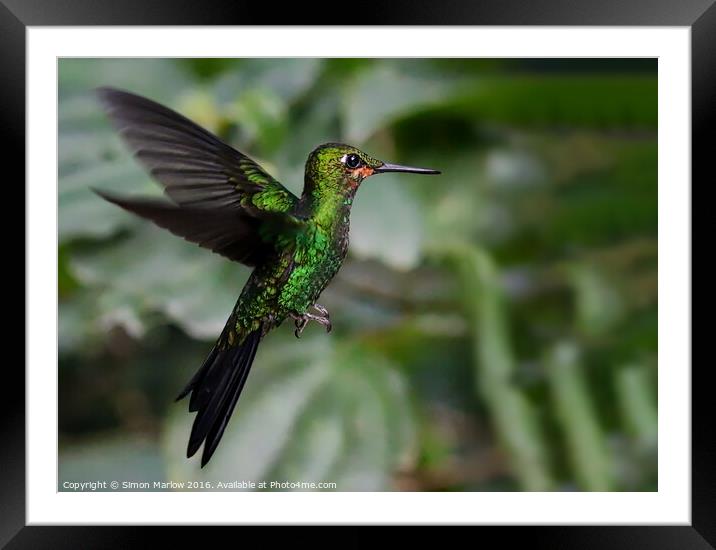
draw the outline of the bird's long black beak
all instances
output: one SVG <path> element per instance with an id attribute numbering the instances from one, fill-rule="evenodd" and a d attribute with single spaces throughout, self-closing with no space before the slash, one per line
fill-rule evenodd
<path id="1" fill-rule="evenodd" d="M 384 164 L 374 170 L 374 173 L 379 174 L 379 173 L 398 172 L 408 173 L 425 174 L 440 174 L 441 172 L 436 170 L 416 167 L 412 167 L 388 163 L 384 163 Z"/>

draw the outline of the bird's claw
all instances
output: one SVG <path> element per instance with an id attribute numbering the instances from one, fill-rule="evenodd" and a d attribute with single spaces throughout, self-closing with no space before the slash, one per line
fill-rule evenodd
<path id="1" fill-rule="evenodd" d="M 313 321 L 317 322 L 326 328 L 326 332 L 330 333 L 332 329 L 332 323 L 331 323 L 328 310 L 322 306 L 316 304 L 312 307 L 321 315 L 316 315 L 308 312 L 294 316 L 295 322 L 295 329 L 294 333 L 297 338 L 299 338 L 309 321 Z"/>
<path id="2" fill-rule="evenodd" d="M 326 332 L 330 333 L 332 329 L 332 324 L 330 320 L 330 316 L 329 312 L 325 307 L 318 304 L 314 304 L 313 307 L 320 315 L 315 317 L 314 319 L 326 328 Z"/>
<path id="3" fill-rule="evenodd" d="M 303 316 L 301 316 L 296 318 L 295 323 L 295 328 L 296 326 L 294 333 L 297 339 L 298 338 L 299 338 L 308 322 L 307 318 Z"/>

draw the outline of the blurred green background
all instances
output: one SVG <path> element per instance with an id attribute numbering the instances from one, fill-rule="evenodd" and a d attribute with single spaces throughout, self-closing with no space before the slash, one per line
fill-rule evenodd
<path id="1" fill-rule="evenodd" d="M 329 481 L 342 490 L 511 491 L 515 490 L 656 491 L 657 217 L 657 60 L 593 59 L 60 59 L 59 66 L 59 482 L 86 480 Z M 90 90 L 102 84 L 121 87 L 174 107 L 251 156 L 295 193 L 300 194 L 305 158 L 316 145 L 329 141 L 349 142 L 384 160 L 442 169 L 440 178 L 386 175 L 364 182 L 352 212 L 350 257 L 320 300 L 330 310 L 335 330 L 329 335 L 312 323 L 297 341 L 288 322 L 263 342 L 244 393 L 216 455 L 204 471 L 184 454 L 192 417 L 185 402 L 172 402 L 211 348 L 240 292 L 249 271 L 145 223 L 91 194 L 89 186 L 130 194 L 160 194 L 113 133 Z"/>

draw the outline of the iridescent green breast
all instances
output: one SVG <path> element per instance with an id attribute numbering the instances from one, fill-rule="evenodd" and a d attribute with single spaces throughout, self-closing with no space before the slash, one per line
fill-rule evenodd
<path id="1" fill-rule="evenodd" d="M 288 313 L 293 312 L 302 313 L 312 306 L 339 269 L 345 257 L 347 246 L 340 246 L 344 232 L 347 236 L 347 231 L 327 230 L 317 224 L 311 223 L 306 231 L 297 238 L 296 247 L 293 254 L 293 268 L 281 290 L 278 301 L 279 308 Z"/>
<path id="2" fill-rule="evenodd" d="M 266 326 L 277 326 L 290 315 L 304 313 L 312 306 L 339 269 L 345 257 L 348 244 L 348 223 L 342 223 L 327 230 L 314 222 L 308 222 L 303 229 L 284 242 L 281 251 L 273 258 L 255 269 L 244 288 L 235 310 L 237 328 L 240 333 L 257 326 L 261 321 Z"/>

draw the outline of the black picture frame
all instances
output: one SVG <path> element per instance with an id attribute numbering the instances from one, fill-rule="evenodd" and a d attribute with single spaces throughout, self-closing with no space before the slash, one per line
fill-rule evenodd
<path id="1" fill-rule="evenodd" d="M 6 190 L 13 187 L 24 205 L 24 190 L 16 183 L 25 179 L 25 162 L 11 160 L 25 157 L 25 65 L 26 27 L 76 25 L 190 25 L 325 24 L 490 25 L 687 26 L 691 28 L 692 77 L 692 179 L 705 179 L 712 152 L 706 135 L 714 126 L 713 96 L 716 91 L 716 7 L 713 0 L 681 0 L 675 3 L 662 0 L 542 1 L 505 0 L 433 2 L 403 0 L 382 4 L 360 3 L 360 9 L 337 9 L 335 4 L 317 2 L 283 5 L 280 9 L 262 3 L 239 1 L 178 2 L 170 0 L 79 0 L 0 0 L 0 67 L 3 76 L 0 87 L 0 127 L 5 138 L 4 167 L 16 169 L 5 177 Z M 598 548 L 701 549 L 716 547 L 716 436 L 710 420 L 711 387 L 706 381 L 708 363 L 702 363 L 692 370 L 692 522 L 690 526 L 481 527 L 485 534 L 496 535 L 501 545 L 529 544 L 541 548 Z M 162 546 L 208 543 L 206 529 L 138 527 L 78 527 L 25 526 L 25 377 L 17 361 L 4 361 L 0 422 L 0 546 L 11 548 L 81 548 L 140 547 L 148 545 L 154 536 L 161 536 Z M 24 328 L 24 317 L 7 324 Z M 19 241 L 17 228 L 6 240 Z M 6 350 L 19 348 L 18 344 L 6 342 Z M 9 327 L 4 337 L 11 339 Z"/>

